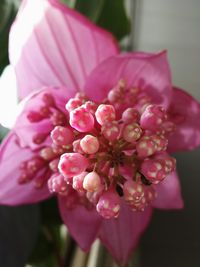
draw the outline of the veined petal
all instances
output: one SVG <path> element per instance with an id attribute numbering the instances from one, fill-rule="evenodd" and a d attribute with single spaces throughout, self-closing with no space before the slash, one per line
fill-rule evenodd
<path id="1" fill-rule="evenodd" d="M 25 160 L 29 159 L 34 154 L 28 149 L 22 149 L 18 144 L 18 138 L 14 132 L 10 132 L 8 136 L 6 137 L 1 145 L 0 156 L 0 189 L 1 187 L 0 194 L 0 203 L 8 205 L 15 205 L 33 203 L 38 202 L 45 199 L 49 197 L 50 195 L 49 191 L 46 185 L 40 189 L 35 188 L 32 182 L 22 185 L 18 184 L 18 179 L 20 175 L 20 164 Z"/>
<path id="2" fill-rule="evenodd" d="M 186 150 L 190 150 L 200 146 L 200 103 L 196 100 L 190 95 L 182 90 L 175 87 L 173 91 L 172 103 L 168 111 L 171 113 L 171 120 L 175 122 L 176 126 L 176 130 L 174 134 L 169 139 L 168 151 L 173 152 Z"/>
<path id="3" fill-rule="evenodd" d="M 94 67 L 106 58 L 118 52 L 118 46 L 112 35 L 96 26 L 84 17 L 73 10 L 60 3 L 56 0 L 23 0 L 22 5 L 16 20 L 11 29 L 9 43 L 10 62 L 15 66 L 18 84 L 20 89 L 20 98 L 24 97 L 30 92 L 43 86 L 67 86 L 67 90 L 74 93 L 82 89 L 86 78 Z"/>
<path id="4" fill-rule="evenodd" d="M 73 238 L 75 239 L 78 244 L 84 251 L 88 251 L 93 242 L 96 238 L 98 233 L 99 228 L 102 222 L 102 218 L 97 214 L 96 210 L 88 210 L 85 206 L 81 205 L 77 205 L 73 208 L 69 209 L 68 207 L 67 209 L 66 202 L 68 201 L 67 197 L 59 197 L 59 205 L 62 218 L 68 229 Z"/>
<path id="5" fill-rule="evenodd" d="M 158 54 L 137 53 L 121 54 L 123 55 L 114 56 L 106 60 L 99 65 L 91 74 L 88 79 L 86 84 L 85 91 L 88 96 L 94 100 L 99 101 L 105 98 L 112 87 L 116 85 L 119 80 L 124 79 L 127 83 L 128 86 L 138 87 L 146 91 L 148 95 L 152 98 L 153 102 L 157 104 L 162 104 L 165 108 L 170 104 L 172 91 L 171 86 L 171 80 L 169 66 L 167 60 L 166 53 L 165 51 Z"/>
<path id="6" fill-rule="evenodd" d="M 148 208 L 143 212 L 135 212 L 131 211 L 127 204 L 123 203 L 121 207 L 119 218 L 115 219 L 104 220 L 100 229 L 99 237 L 102 242 L 106 247 L 117 262 L 123 265 L 127 262 L 138 242 L 141 235 L 147 226 L 150 220 L 152 212 L 152 208 Z"/>
<path id="7" fill-rule="evenodd" d="M 33 141 L 33 136 L 37 134 L 44 133 L 50 133 L 53 128 L 54 127 L 49 118 L 41 120 L 41 121 L 36 123 L 32 123 L 28 120 L 27 116 L 31 110 L 32 111 L 39 112 L 39 109 L 44 106 L 43 97 L 45 94 L 50 94 L 54 98 L 56 105 L 62 112 L 66 113 L 65 106 L 66 101 L 71 97 L 70 92 L 67 92 L 67 89 L 62 87 L 57 88 L 47 87 L 49 88 L 44 88 L 36 92 L 34 92 L 23 100 L 20 104 L 19 108 L 20 112 L 17 118 L 14 128 L 15 133 L 19 136 L 20 140 L 20 145 L 24 147 L 28 146 L 33 149 L 38 148 L 38 146 Z M 47 137 L 47 144 L 51 140 Z M 42 147 L 44 144 L 42 142 Z"/>
<path id="8" fill-rule="evenodd" d="M 153 203 L 153 207 L 161 209 L 179 209 L 183 208 L 184 203 L 181 195 L 181 189 L 180 182 L 178 176 L 179 175 L 175 172 L 173 172 L 167 176 L 164 181 L 163 180 L 160 184 L 156 185 L 157 198 L 155 199 Z"/>

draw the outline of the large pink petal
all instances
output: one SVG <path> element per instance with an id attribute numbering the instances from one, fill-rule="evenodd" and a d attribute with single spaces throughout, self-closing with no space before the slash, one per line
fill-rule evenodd
<path id="1" fill-rule="evenodd" d="M 100 101 L 106 97 L 110 89 L 121 79 L 125 79 L 129 87 L 130 86 L 134 86 L 139 87 L 143 89 L 151 96 L 153 101 L 158 104 L 163 104 L 164 106 L 168 106 L 171 100 L 171 80 L 169 66 L 167 60 L 166 51 L 156 54 L 135 53 L 125 54 L 114 56 L 106 60 L 99 65 L 90 75 L 86 84 L 85 90 L 88 96 L 95 100 Z"/>
<path id="2" fill-rule="evenodd" d="M 153 203 L 153 207 L 161 209 L 179 209 L 183 208 L 184 203 L 181 195 L 181 189 L 180 182 L 178 176 L 179 175 L 175 172 L 173 172 L 166 177 L 164 181 L 159 184 L 155 186 L 157 193 L 157 197 L 154 201 Z"/>
<path id="3" fill-rule="evenodd" d="M 177 128 L 175 132 L 169 140 L 169 144 L 168 149 L 171 152 L 187 150 L 190 150 L 200 146 L 200 103 L 195 100 L 192 96 L 180 89 L 174 87 L 173 94 L 172 103 L 169 110 L 171 114 L 171 118 L 175 123 Z"/>
<path id="4" fill-rule="evenodd" d="M 97 213 L 93 208 L 93 210 L 89 210 L 82 205 L 78 205 L 71 209 L 67 208 L 66 204 L 67 200 L 68 202 L 67 197 L 59 197 L 59 205 L 62 218 L 68 229 L 73 238 L 75 239 L 78 244 L 84 251 L 88 251 L 89 250 L 91 245 L 96 238 L 97 236 L 100 225 L 101 225 L 102 219 Z"/>
<path id="5" fill-rule="evenodd" d="M 22 98 L 32 91 L 43 86 L 60 86 L 65 85 L 72 93 L 82 89 L 86 78 L 94 67 L 106 58 L 118 52 L 118 47 L 115 40 L 110 34 L 96 26 L 77 12 L 63 5 L 56 0 L 23 0 L 21 8 L 16 20 L 11 29 L 9 43 L 10 62 L 15 66 L 20 96 Z"/>
<path id="6" fill-rule="evenodd" d="M 38 112 L 41 107 L 44 106 L 43 97 L 44 94 L 50 94 L 54 98 L 56 105 L 61 111 L 66 113 L 65 106 L 67 100 L 72 96 L 67 92 L 66 88 L 57 88 L 47 87 L 49 88 L 44 88 L 36 92 L 34 92 L 23 100 L 20 105 L 21 112 L 17 118 L 14 128 L 15 133 L 19 136 L 20 140 L 20 145 L 24 147 L 28 146 L 34 149 L 39 147 L 33 141 L 33 136 L 40 133 L 50 133 L 54 126 L 52 124 L 49 118 L 36 123 L 32 123 L 28 120 L 27 116 L 30 111 Z M 47 138 L 47 144 L 52 141 L 48 138 Z M 45 143 L 40 144 L 43 146 Z"/>
<path id="7" fill-rule="evenodd" d="M 121 209 L 119 217 L 115 219 L 104 220 L 99 233 L 99 237 L 103 243 L 117 262 L 121 264 L 125 264 L 128 260 L 135 247 L 137 246 L 139 239 L 149 222 L 151 217 L 152 211 L 151 207 L 147 209 L 143 212 L 135 212 L 131 211 L 127 204 L 123 203 L 122 209 Z"/>
<path id="8" fill-rule="evenodd" d="M 28 183 L 24 185 L 21 185 L 17 182 L 20 175 L 20 171 L 19 167 L 21 163 L 25 160 L 29 159 L 34 154 L 28 149 L 22 149 L 18 144 L 18 139 L 14 133 L 10 132 L 1 145 L 0 152 L 0 189 L 1 187 L 0 194 L 0 203 L 8 205 L 16 205 L 21 204 L 34 203 L 45 199 L 49 197 L 50 195 L 48 188 L 45 186 L 41 189 L 36 189 L 33 184 L 33 182 Z"/>

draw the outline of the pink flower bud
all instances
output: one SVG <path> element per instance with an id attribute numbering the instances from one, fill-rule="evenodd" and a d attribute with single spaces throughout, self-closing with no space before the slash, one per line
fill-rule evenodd
<path id="1" fill-rule="evenodd" d="M 93 115 L 84 108 L 82 107 L 80 107 L 70 112 L 70 121 L 69 121 L 71 126 L 75 129 L 80 132 L 87 132 L 93 129 L 94 125 L 94 119 Z"/>
<path id="2" fill-rule="evenodd" d="M 132 180 L 129 180 L 124 183 L 123 188 L 124 196 L 125 200 L 130 202 L 135 203 L 139 202 L 144 195 L 145 193 L 144 186 L 140 183 L 138 183 Z"/>
<path id="3" fill-rule="evenodd" d="M 34 135 L 33 137 L 33 141 L 35 144 L 39 144 L 38 145 L 43 143 L 46 139 L 48 135 L 48 133 L 38 133 Z"/>
<path id="4" fill-rule="evenodd" d="M 65 125 L 66 121 L 66 119 L 65 114 L 58 110 L 54 110 L 50 118 L 51 121 L 54 126 L 61 125 Z"/>
<path id="5" fill-rule="evenodd" d="M 141 171 L 142 173 L 145 177 L 147 179 L 151 182 L 155 184 L 156 184 L 163 180 L 167 175 L 165 168 L 164 161 L 159 159 L 148 159 L 143 162 L 141 166 Z"/>
<path id="6" fill-rule="evenodd" d="M 82 173 L 78 175 L 73 177 L 73 182 L 72 186 L 76 191 L 81 192 L 85 192 L 85 189 L 83 187 L 83 183 L 85 176 L 89 173 L 87 172 L 82 172 Z"/>
<path id="7" fill-rule="evenodd" d="M 65 107 L 68 112 L 70 112 L 82 105 L 82 101 L 80 99 L 72 98 L 70 99 L 69 100 L 66 104 Z"/>
<path id="8" fill-rule="evenodd" d="M 107 219 L 114 218 L 118 217 L 120 209 L 120 198 L 118 194 L 113 190 L 109 190 L 105 192 L 104 192 L 99 199 L 99 200 L 96 207 L 98 213 L 103 217 Z"/>
<path id="9" fill-rule="evenodd" d="M 108 105 L 102 104 L 100 105 L 99 105 L 95 113 L 96 119 L 99 124 L 102 125 L 107 122 L 114 121 L 116 116 L 114 107 L 112 105 Z"/>
<path id="10" fill-rule="evenodd" d="M 81 174 L 88 166 L 88 160 L 82 155 L 78 153 L 64 153 L 60 158 L 59 165 L 58 163 L 58 168 L 61 174 L 65 177 L 72 177 Z"/>
<path id="11" fill-rule="evenodd" d="M 148 157 L 152 155 L 156 152 L 157 148 L 157 145 L 150 136 L 145 136 L 141 138 L 136 145 L 136 149 L 139 157 L 142 158 Z"/>
<path id="12" fill-rule="evenodd" d="M 84 103 L 85 104 L 81 106 L 83 107 L 89 112 L 93 114 L 95 114 L 96 110 L 98 106 L 95 102 L 89 101 L 88 101 Z"/>
<path id="13" fill-rule="evenodd" d="M 52 147 L 46 147 L 44 148 L 40 151 L 40 155 L 43 159 L 48 161 L 53 159 L 57 156 L 56 155 L 53 151 Z"/>
<path id="14" fill-rule="evenodd" d="M 143 196 L 140 200 L 139 202 L 134 202 L 136 203 L 130 202 L 129 204 L 130 206 L 133 211 L 144 211 L 148 204 L 146 197 L 147 196 Z"/>
<path id="15" fill-rule="evenodd" d="M 155 135 L 151 136 L 151 137 L 156 144 L 156 150 L 159 151 L 164 151 L 166 150 L 168 145 L 168 141 L 164 136 L 160 135 Z"/>
<path id="16" fill-rule="evenodd" d="M 40 121 L 44 119 L 44 116 L 38 112 L 34 111 L 29 111 L 29 113 L 27 115 L 27 119 L 32 123 L 40 122 Z"/>
<path id="17" fill-rule="evenodd" d="M 84 152 L 81 147 L 80 144 L 81 139 L 78 139 L 74 141 L 72 145 L 73 145 L 73 150 L 75 153 L 79 153 L 83 154 Z"/>
<path id="18" fill-rule="evenodd" d="M 142 114 L 140 120 L 140 124 L 143 129 L 147 129 L 152 131 L 156 131 L 158 129 L 162 126 L 162 123 L 166 121 L 167 117 L 166 111 L 162 107 L 154 105 L 148 105 L 145 110 Z"/>
<path id="19" fill-rule="evenodd" d="M 65 127 L 60 126 L 56 126 L 51 132 L 51 136 L 52 140 L 56 145 L 61 146 L 65 146 L 72 143 L 74 139 L 74 135 L 72 129 Z"/>
<path id="20" fill-rule="evenodd" d="M 120 128 L 117 122 L 115 121 L 110 121 L 112 122 L 107 122 L 104 124 L 103 124 L 101 129 L 102 133 L 107 140 L 112 141 L 116 140 L 119 136 L 120 132 Z"/>
<path id="21" fill-rule="evenodd" d="M 133 124 L 129 124 L 125 125 L 124 129 L 123 130 L 123 137 L 127 142 L 134 143 L 140 138 L 142 134 L 142 130 L 138 124 L 136 123 L 131 123 Z"/>
<path id="22" fill-rule="evenodd" d="M 87 191 L 91 192 L 98 191 L 101 187 L 101 179 L 99 175 L 95 172 L 94 171 L 89 173 L 84 177 L 83 186 L 83 188 Z"/>
<path id="23" fill-rule="evenodd" d="M 120 89 L 119 91 L 117 88 L 113 88 L 115 89 L 110 90 L 108 94 L 108 99 L 110 102 L 111 103 L 115 103 L 119 101 L 121 97 Z"/>
<path id="24" fill-rule="evenodd" d="M 48 187 L 50 192 L 54 193 L 54 192 L 58 193 L 62 193 L 66 191 L 68 187 L 68 185 L 64 179 L 64 177 L 60 174 L 55 174 L 53 175 L 52 175 L 48 181 Z"/>
<path id="25" fill-rule="evenodd" d="M 128 108 L 123 112 L 122 116 L 122 120 L 127 123 L 139 122 L 138 121 L 140 116 L 138 111 L 136 109 L 132 108 Z"/>
<path id="26" fill-rule="evenodd" d="M 81 138 L 80 145 L 83 151 L 87 154 L 93 154 L 97 152 L 99 148 L 99 142 L 97 138 L 91 135 L 86 135 L 82 140 Z"/>
<path id="27" fill-rule="evenodd" d="M 50 160 L 49 167 L 53 172 L 58 172 L 58 167 L 59 159 L 57 158 L 55 159 L 51 161 Z"/>

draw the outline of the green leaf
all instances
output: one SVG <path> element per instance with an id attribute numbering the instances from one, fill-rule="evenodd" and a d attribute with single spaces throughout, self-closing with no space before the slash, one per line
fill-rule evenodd
<path id="1" fill-rule="evenodd" d="M 69 7 L 74 8 L 75 6 L 76 0 L 61 0 L 62 3 L 67 5 Z"/>
<path id="2" fill-rule="evenodd" d="M 8 56 L 8 39 L 10 27 L 15 17 L 20 1 L 18 0 L 3 0 L 1 1 L 0 10 L 0 52 L 1 50 L 0 57 L 0 73 L 1 73 L 5 66 L 9 63 Z"/>
<path id="3" fill-rule="evenodd" d="M 3 127 L 0 123 L 0 143 L 2 141 L 4 137 L 8 134 L 9 130 L 10 129 Z"/>
<path id="4" fill-rule="evenodd" d="M 85 1 L 81 0 L 76 0 L 75 9 L 77 10 L 86 16 L 91 20 L 94 22 L 97 22 L 101 15 L 104 5 L 106 1 L 107 0 L 89 0 Z"/>
<path id="5" fill-rule="evenodd" d="M 62 0 L 62 2 L 75 9 L 86 16 L 98 25 L 111 32 L 116 36 L 118 40 L 122 39 L 124 36 L 130 33 L 130 20 L 128 19 L 124 5 L 124 1 L 122 0 L 89 0 L 85 1 L 81 0 Z"/>
<path id="6" fill-rule="evenodd" d="M 97 24 L 113 33 L 117 38 L 119 40 L 126 35 L 130 33 L 130 21 L 127 16 L 126 13 L 123 0 L 106 0 L 102 12 L 101 10 L 101 15 L 97 21 Z"/>

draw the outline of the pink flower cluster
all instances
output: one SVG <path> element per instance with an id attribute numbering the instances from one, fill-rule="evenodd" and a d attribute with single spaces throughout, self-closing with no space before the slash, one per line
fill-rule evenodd
<path id="1" fill-rule="evenodd" d="M 125 80 L 120 80 L 116 86 L 109 92 L 108 97 L 103 100 L 103 104 L 88 100 L 84 93 L 77 93 L 74 98 L 70 98 L 65 105 L 66 113 L 59 109 L 53 96 L 47 93 L 42 95 L 42 104 L 37 111 L 31 110 L 27 113 L 27 118 L 31 124 L 36 124 L 45 119 L 49 119 L 54 127 L 50 134 L 52 141 L 50 146 L 42 147 L 34 157 L 21 163 L 21 172 L 18 181 L 22 185 L 34 179 L 35 187 L 40 188 L 48 182 L 50 192 L 67 196 L 74 194 L 73 200 L 68 205 L 68 209 L 78 202 L 88 207 L 89 203 L 95 206 L 98 213 L 106 219 L 119 217 L 121 202 L 120 198 L 123 198 L 133 211 L 143 211 L 156 197 L 156 185 L 163 181 L 169 174 L 175 171 L 176 161 L 166 153 L 168 142 L 168 137 L 172 135 L 175 130 L 175 124 L 171 121 L 165 109 L 160 106 L 151 103 L 151 98 L 141 88 L 127 87 Z M 33 136 L 33 141 L 36 145 L 41 144 L 49 137 L 48 133 L 40 133 Z M 41 171 L 47 163 L 48 170 Z M 124 173 L 128 170 L 128 176 Z M 72 193 L 75 189 L 77 194 Z"/>
<path id="2" fill-rule="evenodd" d="M 73 237 L 83 250 L 89 250 L 94 240 L 99 237 L 118 263 L 125 264 L 150 220 L 153 208 L 170 209 L 179 209 L 183 207 L 180 184 L 176 170 L 176 160 L 168 154 L 177 151 L 192 149 L 200 145 L 200 104 L 191 96 L 180 89 L 172 87 L 166 51 L 154 54 L 140 52 L 134 53 L 120 54 L 116 41 L 110 34 L 94 25 L 84 17 L 55 0 L 23 0 L 19 13 L 10 33 L 10 60 L 15 69 L 22 109 L 13 128 L 1 144 L 0 155 L 0 203 L 10 205 L 38 202 L 57 195 L 61 216 Z"/>

